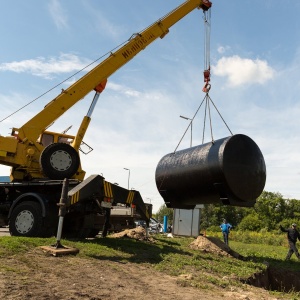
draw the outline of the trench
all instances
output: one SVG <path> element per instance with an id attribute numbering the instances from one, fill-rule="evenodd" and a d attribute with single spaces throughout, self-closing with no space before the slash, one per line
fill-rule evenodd
<path id="1" fill-rule="evenodd" d="M 292 292 L 300 292 L 300 281 L 299 279 L 300 275 L 300 271 L 293 271 L 272 266 L 268 266 L 268 267 L 264 272 L 256 273 L 252 276 L 244 281 L 245 283 L 272 291 L 287 292 L 285 293 Z"/>

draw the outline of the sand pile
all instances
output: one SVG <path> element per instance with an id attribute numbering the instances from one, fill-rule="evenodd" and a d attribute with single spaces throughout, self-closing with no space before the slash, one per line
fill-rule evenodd
<path id="1" fill-rule="evenodd" d="M 198 250 L 202 250 L 203 252 L 212 253 L 223 256 L 232 256 L 239 259 L 244 259 L 241 255 L 234 251 L 228 246 L 218 238 L 212 237 L 199 236 L 189 245 L 191 249 Z"/>
<path id="2" fill-rule="evenodd" d="M 115 238 L 120 238 L 125 237 L 134 239 L 139 240 L 148 240 L 148 241 L 152 238 L 147 237 L 146 234 L 146 230 L 142 227 L 138 227 L 131 229 L 127 229 L 121 232 L 112 234 L 109 236 Z"/>

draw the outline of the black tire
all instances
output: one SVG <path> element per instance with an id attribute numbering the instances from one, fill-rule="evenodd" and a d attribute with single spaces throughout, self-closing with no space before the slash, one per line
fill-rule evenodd
<path id="1" fill-rule="evenodd" d="M 80 160 L 78 152 L 74 148 L 67 144 L 61 143 L 54 143 L 46 147 L 42 152 L 40 158 L 40 165 L 44 174 L 51 179 L 61 180 L 66 178 L 70 178 L 76 173 L 78 169 L 80 164 Z"/>
<path id="2" fill-rule="evenodd" d="M 31 201 L 27 201 L 19 204 L 14 208 L 11 214 L 9 222 L 9 230 L 11 235 L 14 236 L 37 237 L 40 237 L 44 236 L 43 229 L 43 220 L 40 203 L 35 202 Z"/>

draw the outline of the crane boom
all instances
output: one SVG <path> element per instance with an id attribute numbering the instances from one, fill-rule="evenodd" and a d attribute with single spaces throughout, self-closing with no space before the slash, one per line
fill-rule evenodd
<path id="1" fill-rule="evenodd" d="M 43 109 L 27 122 L 19 128 L 13 128 L 12 135 L 18 138 L 14 140 L 10 137 L 0 137 L 0 163 L 13 167 L 12 171 L 13 177 L 22 180 L 26 174 L 31 178 L 36 178 L 45 177 L 43 171 L 45 166 L 59 161 L 60 166 L 55 166 L 55 169 L 64 169 L 68 168 L 68 162 L 64 163 L 63 162 L 54 146 L 50 150 L 39 140 L 41 136 L 51 124 L 91 91 L 96 90 L 99 85 L 154 41 L 158 38 L 162 38 L 170 31 L 168 29 L 196 8 L 207 10 L 211 7 L 211 3 L 207 0 L 187 0 L 179 6 L 157 21 L 139 33 L 133 34 L 126 44 L 122 46 L 110 55 L 90 71 L 68 88 L 64 90 L 54 99 L 46 105 Z M 43 164 L 42 152 L 51 152 L 46 155 L 54 155 L 56 159 L 51 158 L 51 162 L 47 162 Z M 71 178 L 82 178 L 82 171 L 79 162 L 77 164 L 78 171 Z M 76 143 L 75 151 L 78 152 L 78 143 Z M 56 176 L 47 174 L 47 177 Z M 60 153 L 68 150 L 63 149 Z"/>
<path id="2" fill-rule="evenodd" d="M 194 9 L 198 8 L 209 9 L 209 2 L 201 0 L 188 0 L 172 11 L 164 17 L 145 29 L 141 32 L 133 35 L 126 44 L 113 53 L 93 69 L 72 85 L 65 90 L 45 107 L 45 108 L 21 127 L 19 129 L 19 137 L 21 140 L 27 137 L 29 137 L 34 140 L 38 138 L 41 132 L 51 124 L 65 112 L 96 87 L 100 83 L 109 77 L 115 72 L 132 59 L 132 58 L 158 38 L 162 38 L 169 32 L 169 28 L 180 20 Z"/>

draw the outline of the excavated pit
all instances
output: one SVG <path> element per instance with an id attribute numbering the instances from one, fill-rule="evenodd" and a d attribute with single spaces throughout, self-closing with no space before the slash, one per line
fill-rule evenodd
<path id="1" fill-rule="evenodd" d="M 268 265 L 265 271 L 256 273 L 242 282 L 247 284 L 266 289 L 266 290 L 284 292 L 300 292 L 300 271 L 293 271 L 280 268 Z M 219 239 L 217 238 L 200 236 L 190 244 L 191 249 L 201 250 L 205 252 L 210 252 L 219 255 L 227 256 L 231 256 L 237 259 L 245 260 L 246 258 L 234 251 Z"/>
<path id="2" fill-rule="evenodd" d="M 286 292 L 300 292 L 300 282 L 299 278 L 300 276 L 300 272 L 287 270 L 285 269 L 268 266 L 267 271 L 255 274 L 244 282 L 251 285 L 273 291 Z"/>
<path id="3" fill-rule="evenodd" d="M 287 292 L 300 292 L 300 272 L 283 269 L 268 265 L 266 271 L 255 273 L 249 278 L 242 280 L 242 282 L 257 287 L 272 291 Z M 230 256 L 237 259 L 246 260 L 246 258 L 233 250 L 218 238 L 212 237 L 206 237 L 200 235 L 189 245 L 192 249 L 223 256 Z M 153 238 L 147 238 L 145 229 L 141 227 L 139 227 L 132 229 L 128 229 L 121 232 L 110 235 L 110 237 L 117 238 L 130 238 L 138 240 L 147 240 L 153 243 Z"/>

